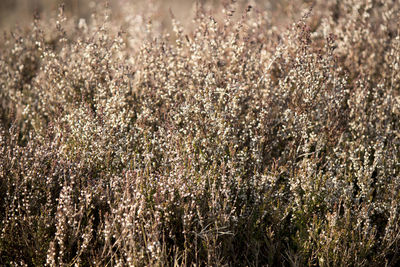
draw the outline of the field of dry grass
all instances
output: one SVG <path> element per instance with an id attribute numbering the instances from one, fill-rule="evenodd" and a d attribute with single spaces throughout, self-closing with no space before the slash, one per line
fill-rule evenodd
<path id="1" fill-rule="evenodd" d="M 0 3 L 0 26 L 5 32 L 0 41 L 0 207 L 0 266 L 384 266 L 400 266 L 400 2 L 396 0 L 236 1 L 151 1 L 114 0 L 109 3 L 71 0 L 62 8 L 47 0 L 13 2 L 5 0 Z M 18 14 L 21 18 L 14 22 L 11 17 Z"/>

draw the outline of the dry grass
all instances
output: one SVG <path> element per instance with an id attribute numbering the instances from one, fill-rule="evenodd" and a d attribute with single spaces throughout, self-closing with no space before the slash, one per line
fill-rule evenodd
<path id="1" fill-rule="evenodd" d="M 120 9 L 111 11 L 100 4 L 92 9 L 93 15 L 84 20 L 66 15 L 60 10 L 57 16 L 35 20 L 27 29 L 17 28 L 3 35 L 0 45 L 0 265 L 25 266 L 168 266 L 172 265 L 223 266 L 397 266 L 400 262 L 400 70 L 399 2 L 371 0 L 315 1 L 313 9 L 308 1 L 297 0 L 288 5 L 261 5 L 247 2 L 197 5 L 193 10 L 193 24 L 181 23 L 171 15 L 172 32 L 157 5 L 125 1 Z"/>

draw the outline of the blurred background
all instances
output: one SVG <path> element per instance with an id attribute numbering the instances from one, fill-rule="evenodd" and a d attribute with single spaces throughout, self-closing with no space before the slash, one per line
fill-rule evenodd
<path id="1" fill-rule="evenodd" d="M 6 29 L 16 25 L 23 26 L 32 21 L 34 14 L 40 14 L 40 17 L 54 16 L 57 12 L 58 8 L 62 2 L 64 3 L 66 15 L 82 18 L 87 18 L 98 5 L 104 5 L 106 1 L 80 0 L 0 0 L 0 29 Z M 185 19 L 190 12 L 196 0 L 155 0 L 151 1 L 135 0 L 109 0 L 108 3 L 114 11 L 118 11 L 126 2 L 133 2 L 136 4 L 141 4 L 151 8 L 155 5 L 161 9 L 167 11 L 163 13 L 169 14 L 169 7 L 178 19 Z M 221 1 L 209 0 L 202 0 L 202 2 L 212 2 L 216 3 Z"/>
<path id="2" fill-rule="evenodd" d="M 32 22 L 34 14 L 39 14 L 41 18 L 54 17 L 57 13 L 58 8 L 62 2 L 65 4 L 65 11 L 68 16 L 73 16 L 79 18 L 88 18 L 99 5 L 105 5 L 105 0 L 21 0 L 0 0 L 0 31 L 9 29 L 17 25 L 22 27 Z M 196 0 L 108 0 L 109 4 L 116 14 L 125 6 L 132 7 L 132 5 L 127 5 L 127 3 L 133 4 L 141 8 L 159 8 L 158 20 L 165 21 L 167 25 L 170 18 L 170 14 L 169 9 L 171 9 L 176 18 L 184 24 L 191 21 L 193 10 Z M 246 5 L 257 2 L 258 5 L 271 11 L 278 9 L 281 16 L 287 14 L 292 14 L 295 12 L 293 3 L 309 2 L 305 0 L 301 1 L 285 0 L 238 0 L 239 4 L 245 9 Z M 227 0 L 199 0 L 200 2 L 205 3 L 209 6 L 213 7 L 222 6 L 219 4 L 231 1 Z M 290 1 L 291 5 L 286 4 Z M 125 15 L 128 11 L 124 10 Z M 292 10 L 284 10 L 290 8 Z"/>
<path id="3" fill-rule="evenodd" d="M 65 2 L 67 9 L 69 13 L 73 13 L 79 16 L 84 13 L 88 6 L 90 1 L 76 0 L 67 0 L 63 1 L 53 0 L 0 0 L 0 28 L 5 29 L 17 25 L 22 26 L 27 23 L 31 22 L 35 13 L 38 13 L 42 15 L 48 14 L 51 12 L 55 12 L 60 3 Z"/>

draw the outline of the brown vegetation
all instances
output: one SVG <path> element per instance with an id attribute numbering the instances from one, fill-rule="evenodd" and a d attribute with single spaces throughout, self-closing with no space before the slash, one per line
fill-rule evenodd
<path id="1" fill-rule="evenodd" d="M 124 7 L 113 12 L 98 3 L 88 19 L 68 18 L 61 8 L 57 17 L 35 20 L 28 29 L 14 29 L 2 37 L 0 46 L 0 265 L 51 266 L 152 266 L 156 265 L 237 266 L 397 266 L 400 262 L 400 65 L 399 2 L 372 0 L 315 1 L 313 7 L 306 1 L 297 0 L 286 6 L 263 6 L 247 2 L 214 4 L 212 11 L 207 4 L 194 7 L 193 26 L 183 26 L 171 15 L 172 32 L 161 21 L 157 7 L 138 1 L 134 4 L 124 0 Z"/>

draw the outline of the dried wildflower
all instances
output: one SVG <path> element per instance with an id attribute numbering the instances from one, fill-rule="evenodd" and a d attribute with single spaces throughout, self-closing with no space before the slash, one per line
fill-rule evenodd
<path id="1" fill-rule="evenodd" d="M 163 4 L 149 5 L 142 1 L 119 0 L 124 8 L 111 11 L 106 5 L 93 6 L 93 16 L 72 18 L 63 7 L 54 17 L 35 21 L 27 31 L 16 29 L 4 36 L 0 46 L 0 198 L 0 265 L 82 265 L 143 266 L 166 265 L 332 265 L 336 266 L 399 265 L 400 230 L 400 101 L 399 90 L 400 40 L 398 28 L 395 24 L 400 8 L 397 1 L 315 1 L 312 9 L 300 0 L 285 4 L 226 1 L 222 4 L 198 3 L 194 13 L 192 27 L 168 12 L 162 12 Z"/>

